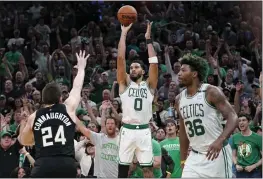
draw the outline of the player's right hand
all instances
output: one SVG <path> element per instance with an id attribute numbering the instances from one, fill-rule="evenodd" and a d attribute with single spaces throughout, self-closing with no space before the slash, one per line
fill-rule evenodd
<path id="1" fill-rule="evenodd" d="M 130 29 L 132 27 L 133 23 L 132 23 L 128 26 L 121 25 L 121 28 L 122 32 L 126 33 L 127 35 L 127 33 Z"/>
<path id="2" fill-rule="evenodd" d="M 85 54 L 86 56 L 85 49 L 84 51 L 80 50 L 79 55 L 77 52 L 76 54 L 78 63 L 77 64 L 77 68 L 80 69 L 85 69 L 87 63 L 87 59 L 88 59 L 90 55 L 89 53 L 86 57 Z"/>

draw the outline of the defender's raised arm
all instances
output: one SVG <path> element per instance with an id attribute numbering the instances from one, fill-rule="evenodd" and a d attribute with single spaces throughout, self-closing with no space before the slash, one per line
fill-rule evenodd
<path id="1" fill-rule="evenodd" d="M 69 95 L 69 96 L 65 102 L 64 102 L 66 106 L 67 106 L 70 111 L 75 113 L 75 111 L 77 108 L 80 102 L 81 95 L 80 95 L 83 85 L 85 73 L 86 63 L 87 65 L 87 59 L 88 59 L 90 55 L 85 56 L 85 51 L 80 51 L 80 53 L 78 54 L 76 54 L 78 62 L 77 64 L 78 72 L 75 78 L 73 83 L 73 87 Z"/>

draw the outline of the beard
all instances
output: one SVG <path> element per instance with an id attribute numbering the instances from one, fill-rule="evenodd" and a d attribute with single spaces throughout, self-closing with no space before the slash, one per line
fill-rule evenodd
<path id="1" fill-rule="evenodd" d="M 185 84 L 181 83 L 179 83 L 179 87 L 181 88 L 185 87 Z"/>
<path id="2" fill-rule="evenodd" d="M 107 135 L 111 136 L 115 135 L 115 129 L 107 130 L 106 128 L 106 131 Z"/>
<path id="3" fill-rule="evenodd" d="M 143 76 L 140 74 L 136 75 L 138 76 L 131 76 L 130 74 L 130 79 L 134 82 L 135 82 Z"/>

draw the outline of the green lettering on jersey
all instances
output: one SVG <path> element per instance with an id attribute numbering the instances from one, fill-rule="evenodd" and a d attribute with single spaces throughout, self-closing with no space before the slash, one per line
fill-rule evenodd
<path id="1" fill-rule="evenodd" d="M 195 119 L 191 122 L 192 121 L 187 121 L 185 122 L 185 126 L 187 127 L 189 131 L 188 132 L 189 137 L 194 137 L 196 134 L 196 136 L 200 136 L 205 134 L 205 130 L 202 124 L 202 120 L 200 119 Z"/>
<path id="2" fill-rule="evenodd" d="M 137 111 L 141 111 L 142 109 L 142 102 L 143 102 L 141 98 L 135 98 L 134 103 L 134 109 Z"/>
<path id="3" fill-rule="evenodd" d="M 133 87 L 129 88 L 128 95 L 129 97 L 142 98 L 148 99 L 147 98 L 147 89 L 145 88 L 137 89 L 139 88 L 131 88 Z"/>

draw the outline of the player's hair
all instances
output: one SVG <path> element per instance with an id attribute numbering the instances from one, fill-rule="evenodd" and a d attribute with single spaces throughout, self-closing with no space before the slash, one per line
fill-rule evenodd
<path id="1" fill-rule="evenodd" d="M 44 104 L 58 104 L 60 101 L 61 95 L 62 95 L 60 87 L 57 83 L 53 82 L 48 84 L 44 87 L 44 88 L 42 92 L 42 100 Z"/>
<path id="2" fill-rule="evenodd" d="M 253 120 L 252 119 L 250 115 L 243 113 L 239 113 L 238 116 L 238 118 L 243 117 L 244 117 L 249 121 Z"/>
<path id="3" fill-rule="evenodd" d="M 140 64 L 140 65 L 144 71 L 146 69 L 144 63 L 140 60 L 134 60 L 130 63 L 133 64 L 131 63 L 136 63 Z"/>
<path id="4" fill-rule="evenodd" d="M 181 61 L 181 65 L 186 64 L 184 65 L 189 65 L 192 71 L 197 71 L 199 80 L 203 82 L 206 78 L 208 74 L 208 70 L 209 68 L 208 64 L 206 60 L 198 56 L 190 54 L 187 54 L 183 56 Z"/>

